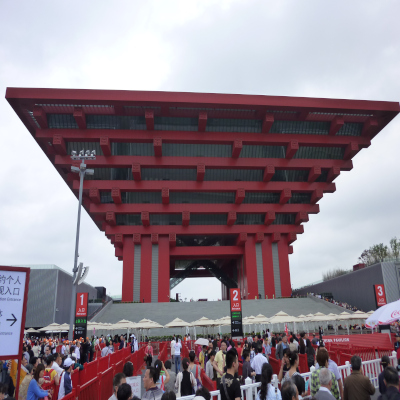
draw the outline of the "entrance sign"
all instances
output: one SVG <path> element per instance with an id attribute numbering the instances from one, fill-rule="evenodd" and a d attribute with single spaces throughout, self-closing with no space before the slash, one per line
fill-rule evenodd
<path id="1" fill-rule="evenodd" d="M 374 285 L 376 301 L 377 308 L 387 304 L 386 300 L 385 289 L 383 284 L 378 284 L 380 285 Z"/>
<path id="2" fill-rule="evenodd" d="M 29 283 L 29 268 L 0 267 L 0 358 L 7 357 L 20 359 L 20 349 L 22 353 L 22 345 L 25 323 L 27 298 Z"/>
<path id="3" fill-rule="evenodd" d="M 23 345 L 23 340 L 26 316 L 30 272 L 30 268 L 0 266 L 0 360 L 15 358 L 17 362 L 16 391 L 15 396 L 18 400 L 19 390 L 20 374 Z"/>
<path id="4" fill-rule="evenodd" d="M 74 335 L 74 340 L 81 338 L 86 338 L 87 334 L 87 327 L 88 305 L 88 293 L 77 293 L 76 304 L 75 322 Z"/>
<path id="5" fill-rule="evenodd" d="M 231 337 L 243 337 L 242 317 L 241 300 L 240 289 L 236 288 L 230 290 L 230 294 L 231 316 Z"/>

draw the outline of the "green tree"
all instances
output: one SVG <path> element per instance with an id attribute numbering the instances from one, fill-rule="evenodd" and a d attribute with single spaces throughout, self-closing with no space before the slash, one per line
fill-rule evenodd
<path id="1" fill-rule="evenodd" d="M 400 239 L 397 239 L 397 237 L 393 237 L 390 241 L 390 245 L 393 257 L 396 259 L 400 258 L 399 257 L 400 251 Z"/>
<path id="2" fill-rule="evenodd" d="M 380 262 L 384 261 L 384 259 L 388 257 L 389 253 L 389 251 L 388 246 L 387 246 L 382 243 L 381 243 L 371 247 L 370 250 L 373 256 L 375 262 Z"/>
<path id="3" fill-rule="evenodd" d="M 364 250 L 358 260 L 359 260 L 359 262 L 364 264 L 368 266 L 372 265 L 374 262 L 374 258 L 372 254 L 370 249 L 365 249 L 367 250 Z"/>
<path id="4" fill-rule="evenodd" d="M 327 273 L 323 273 L 323 281 L 326 281 L 337 277 L 343 275 L 347 274 L 350 271 L 339 268 L 337 268 L 332 270 L 325 272 Z"/>

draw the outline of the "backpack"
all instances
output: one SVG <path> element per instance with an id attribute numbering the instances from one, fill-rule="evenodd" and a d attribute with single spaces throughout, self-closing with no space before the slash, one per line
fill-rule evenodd
<path id="1" fill-rule="evenodd" d="M 44 374 L 43 380 L 44 378 L 45 383 L 50 383 L 52 381 L 51 376 L 51 375 L 54 370 L 52 369 L 49 370 L 49 372 L 46 368 Z"/>

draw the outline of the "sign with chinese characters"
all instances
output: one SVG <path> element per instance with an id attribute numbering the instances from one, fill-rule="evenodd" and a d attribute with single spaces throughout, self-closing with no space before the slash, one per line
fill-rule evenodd
<path id="1" fill-rule="evenodd" d="M 88 305 L 88 293 L 77 293 L 76 306 L 75 322 L 74 335 L 74 340 L 81 338 L 86 338 L 87 334 L 87 327 Z"/>
<path id="2" fill-rule="evenodd" d="M 29 268 L 0 267 L 0 358 L 7 356 L 17 358 L 22 350 L 22 342 L 25 324 L 26 306 L 29 278 Z"/>
<path id="3" fill-rule="evenodd" d="M 141 376 L 134 376 L 130 377 L 127 377 L 126 379 L 127 383 L 131 386 L 133 398 L 135 396 L 140 399 L 141 399 Z"/>
<path id="4" fill-rule="evenodd" d="M 377 308 L 387 304 L 386 300 L 385 289 L 383 284 L 378 284 L 380 285 L 374 285 L 376 301 Z"/>
<path id="5" fill-rule="evenodd" d="M 230 290 L 230 294 L 231 316 L 231 337 L 243 337 L 242 316 L 241 302 L 240 289 L 236 288 Z"/>

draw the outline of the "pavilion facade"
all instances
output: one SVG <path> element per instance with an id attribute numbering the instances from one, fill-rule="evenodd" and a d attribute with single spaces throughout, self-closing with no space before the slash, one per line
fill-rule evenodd
<path id="1" fill-rule="evenodd" d="M 245 299 L 283 297 L 291 296 L 289 256 L 293 251 L 293 243 L 311 214 L 319 213 L 318 201 L 326 194 L 335 192 L 335 180 L 341 172 L 352 170 L 352 159 L 361 149 L 369 147 L 374 136 L 399 113 L 399 103 L 391 102 L 215 94 L 94 90 L 7 88 L 6 98 L 61 176 L 77 196 L 79 187 L 79 176 L 71 172 L 71 165 L 79 166 L 70 156 L 72 150 L 96 150 L 97 159 L 86 163 L 95 170 L 93 177 L 85 177 L 83 206 L 115 248 L 115 256 L 123 262 L 122 300 L 128 302 L 169 302 L 170 289 L 186 278 L 216 276 L 221 282 L 223 299 L 228 299 L 229 287 L 239 287 Z"/>

